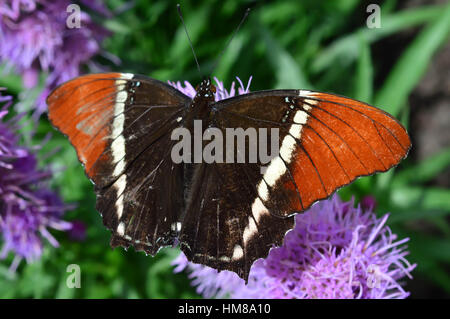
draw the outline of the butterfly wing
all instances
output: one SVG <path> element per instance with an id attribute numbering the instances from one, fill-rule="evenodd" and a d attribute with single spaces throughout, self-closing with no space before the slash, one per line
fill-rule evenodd
<path id="1" fill-rule="evenodd" d="M 93 181 L 97 195 L 97 209 L 103 217 L 103 222 L 112 232 L 111 245 L 133 246 L 137 249 L 155 254 L 161 246 L 172 243 L 174 235 L 171 227 L 183 209 L 183 165 L 174 164 L 170 157 L 171 140 L 170 135 L 171 131 L 178 126 L 178 117 L 183 116 L 187 104 L 192 100 L 165 83 L 139 75 L 115 73 L 107 73 L 82 76 L 65 83 L 53 91 L 48 98 L 49 118 L 53 125 L 68 137 L 75 149 L 88 177 Z"/>
<path id="2" fill-rule="evenodd" d="M 255 260 L 267 256 L 268 250 L 274 245 L 279 246 L 282 242 L 286 232 L 294 226 L 294 217 L 280 218 L 270 214 L 266 207 L 258 197 L 258 193 L 255 186 L 260 178 L 258 164 L 221 164 L 215 163 L 209 164 L 201 163 L 197 168 L 196 174 L 199 178 L 194 181 L 188 201 L 185 217 L 183 221 L 180 236 L 180 245 L 181 249 L 189 260 L 195 263 L 200 263 L 219 270 L 231 270 L 247 281 L 250 268 Z"/>
<path id="3" fill-rule="evenodd" d="M 293 214 L 303 211 L 317 201 L 328 197 L 339 188 L 350 183 L 358 177 L 388 170 L 406 156 L 410 146 L 410 140 L 406 131 L 398 121 L 383 111 L 361 102 L 335 95 L 299 90 L 277 90 L 252 93 L 217 102 L 213 107 L 213 125 L 225 133 L 226 128 L 239 127 L 245 129 L 254 127 L 279 128 L 279 153 L 261 170 L 263 163 L 221 163 L 201 164 L 201 183 L 192 185 L 192 198 L 202 198 L 202 202 L 189 200 L 181 233 L 182 249 L 190 260 L 216 268 L 232 270 L 247 280 L 249 270 L 254 260 L 266 256 L 272 244 L 279 245 L 285 234 L 293 225 Z"/>

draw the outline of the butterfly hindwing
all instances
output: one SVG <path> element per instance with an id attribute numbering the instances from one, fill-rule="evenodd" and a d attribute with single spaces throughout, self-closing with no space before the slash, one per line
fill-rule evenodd
<path id="1" fill-rule="evenodd" d="M 126 162 L 124 170 L 116 181 L 109 187 L 97 189 L 97 208 L 103 215 L 103 219 L 106 226 L 113 231 L 112 246 L 133 246 L 138 250 L 143 250 L 153 255 L 163 246 L 172 244 L 176 234 L 174 228 L 178 219 L 178 215 L 183 211 L 184 204 L 183 197 L 184 188 L 183 177 L 183 165 L 174 163 L 171 158 L 170 151 L 174 143 L 170 139 L 170 132 L 178 126 L 177 118 L 181 112 L 177 111 L 173 113 L 159 125 L 152 130 L 148 131 L 155 122 L 149 117 L 142 117 L 138 124 L 140 131 L 134 133 L 132 139 L 137 142 L 133 145 L 129 138 L 125 139 L 126 144 L 129 148 L 129 155 L 125 156 Z"/>
<path id="2" fill-rule="evenodd" d="M 170 155 L 171 142 L 170 133 L 179 125 L 177 118 L 183 114 L 190 99 L 165 83 L 142 76 L 137 76 L 130 74 L 110 73 L 83 76 L 68 82 L 56 89 L 48 98 L 50 120 L 68 137 L 76 149 L 80 160 L 84 164 L 86 173 L 94 183 L 97 195 L 97 209 L 102 215 L 104 224 L 112 231 L 112 245 L 133 246 L 153 254 L 162 246 L 171 242 L 174 238 L 170 227 L 183 209 L 183 166 L 172 162 Z M 166 173 L 171 172 L 170 179 Z"/>
<path id="3" fill-rule="evenodd" d="M 200 178 L 193 183 L 180 236 L 181 248 L 189 260 L 196 263 L 201 263 L 220 270 L 230 270 L 235 272 L 241 277 L 247 280 L 250 268 L 255 260 L 266 256 L 270 248 L 281 244 L 285 234 L 294 224 L 293 217 L 281 218 L 271 215 L 258 197 L 257 190 L 254 185 L 260 177 L 258 164 L 220 163 L 205 164 L 198 165 L 196 174 Z"/>

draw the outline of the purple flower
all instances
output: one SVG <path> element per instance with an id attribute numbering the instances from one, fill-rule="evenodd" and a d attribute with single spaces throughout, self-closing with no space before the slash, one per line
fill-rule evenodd
<path id="1" fill-rule="evenodd" d="M 223 84 L 224 83 L 220 81 L 215 77 L 213 78 L 216 83 L 216 87 L 215 100 L 217 101 L 231 97 L 236 95 L 235 82 L 233 82 L 229 91 L 226 90 Z M 196 92 L 195 88 L 187 81 L 184 81 L 184 87 L 179 81 L 177 82 L 168 81 L 169 84 L 183 93 L 188 96 L 192 98 L 195 96 Z M 240 85 L 238 89 L 237 95 L 245 94 L 249 92 L 249 89 L 252 79 L 251 75 L 246 86 L 244 86 L 242 81 L 237 76 L 236 78 Z"/>
<path id="2" fill-rule="evenodd" d="M 11 98 L 0 96 L 0 103 L 5 104 L 0 110 L 0 234 L 3 240 L 3 244 L 0 250 L 0 259 L 5 259 L 10 251 L 16 255 L 10 269 L 14 271 L 22 259 L 32 262 L 41 256 L 43 247 L 42 237 L 55 247 L 59 244 L 47 229 L 51 228 L 64 231 L 72 227 L 71 223 L 61 220 L 67 207 L 62 202 L 57 194 L 49 190 L 45 184 L 45 180 L 52 175 L 47 171 L 42 171 L 37 168 L 37 160 L 35 154 L 29 149 L 18 144 L 19 137 L 16 133 L 18 117 L 5 121 L 5 117 L 11 104 Z"/>
<path id="3" fill-rule="evenodd" d="M 29 12 L 35 10 L 38 0 L 3 0 L 1 4 L 0 5 L 0 13 L 1 15 L 6 16 L 12 19 L 18 19 L 19 16 L 21 11 L 25 12 Z"/>
<path id="4" fill-rule="evenodd" d="M 5 62 L 9 70 L 14 69 L 22 75 L 25 88 L 31 88 L 37 85 L 40 70 L 48 74 L 44 89 L 37 101 L 36 112 L 39 116 L 46 108 L 45 99 L 49 92 L 59 84 L 79 75 L 81 66 L 85 64 L 100 51 L 100 44 L 107 34 L 106 30 L 94 24 L 86 13 L 81 12 L 80 17 L 81 28 L 67 28 L 66 21 L 69 14 L 65 11 L 72 1 L 66 0 L 53 1 L 49 0 L 8 0 L 0 3 L 0 62 Z M 94 2 L 95 8 L 99 7 L 98 2 Z"/>
<path id="5" fill-rule="evenodd" d="M 410 272 L 417 266 L 411 264 L 404 258 L 408 254 L 405 244 L 409 239 L 398 240 L 396 235 L 385 225 L 388 215 L 378 219 L 372 210 L 364 210 L 359 206 L 355 208 L 352 202 L 342 202 L 336 194 L 332 198 L 319 202 L 304 213 L 296 216 L 296 224 L 293 230 L 288 232 L 281 247 L 271 249 L 267 258 L 257 260 L 251 268 L 248 285 L 233 272 L 225 271 L 220 272 L 208 267 L 188 262 L 183 253 L 172 263 L 176 266 L 175 272 L 187 270 L 194 286 L 197 286 L 197 291 L 205 297 L 218 297 L 229 296 L 233 298 L 297 298 L 301 299 L 318 298 L 362 298 L 367 299 L 390 298 L 405 298 L 410 294 L 402 288 L 401 282 L 405 276 L 411 278 Z"/>
<path id="6" fill-rule="evenodd" d="M 84 241 L 86 237 L 86 226 L 82 221 L 76 220 L 71 222 L 72 226 L 68 233 L 70 239 L 74 241 Z"/>
<path id="7" fill-rule="evenodd" d="M 375 209 L 377 204 L 376 201 L 375 197 L 374 197 L 371 195 L 366 195 L 368 196 L 364 196 L 361 200 L 361 202 L 360 202 L 363 209 Z"/>
<path id="8" fill-rule="evenodd" d="M 111 12 L 103 2 L 105 2 L 102 0 L 79 0 L 79 2 L 93 10 L 107 17 L 111 17 L 112 15 L 112 13 Z"/>

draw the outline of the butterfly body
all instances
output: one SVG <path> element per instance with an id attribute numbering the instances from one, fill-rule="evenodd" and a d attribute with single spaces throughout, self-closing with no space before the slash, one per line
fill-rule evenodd
<path id="1" fill-rule="evenodd" d="M 328 197 L 339 188 L 348 184 L 358 177 L 388 170 L 406 156 L 410 146 L 410 141 L 405 129 L 390 115 L 376 108 L 361 102 L 331 94 L 301 90 L 273 90 L 250 93 L 215 102 L 215 88 L 208 78 L 201 82 L 193 100 L 165 83 L 143 76 L 118 73 L 85 75 L 65 83 L 53 91 L 48 99 L 50 119 L 54 126 L 68 136 L 85 168 L 86 175 L 94 182 L 97 196 L 97 210 L 102 214 L 104 225 L 112 231 L 111 246 L 132 246 L 153 256 L 161 247 L 178 243 L 190 261 L 207 265 L 220 270 L 231 270 L 247 280 L 250 267 L 255 260 L 267 256 L 270 248 L 281 244 L 285 235 L 294 225 L 294 215 L 305 210 L 317 201 Z M 211 135 L 196 145 L 195 136 L 204 136 L 212 132 L 223 134 L 223 154 L 211 161 L 204 157 L 205 151 L 212 140 Z M 180 141 L 173 136 L 177 132 L 189 135 L 192 146 L 182 161 L 174 160 L 173 151 Z M 227 133 L 232 129 L 240 129 L 248 138 L 256 131 L 258 139 L 256 143 L 235 143 L 228 147 Z M 273 157 L 265 158 L 260 146 L 276 139 L 279 148 Z M 202 127 L 196 132 L 199 122 Z M 266 135 L 259 134 L 265 129 Z"/>

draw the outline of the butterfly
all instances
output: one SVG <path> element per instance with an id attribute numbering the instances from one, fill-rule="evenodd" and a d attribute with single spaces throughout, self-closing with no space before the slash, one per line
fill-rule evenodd
<path id="1" fill-rule="evenodd" d="M 166 83 L 140 75 L 120 73 L 105 73 L 81 76 L 65 83 L 54 90 L 47 99 L 50 122 L 67 136 L 74 147 L 88 177 L 94 184 L 97 198 L 96 207 L 102 216 L 104 225 L 111 231 L 111 246 L 133 247 L 154 256 L 161 247 L 177 244 L 191 262 L 203 264 L 219 270 L 232 270 L 247 281 L 251 264 L 257 259 L 266 257 L 271 247 L 280 245 L 287 231 L 293 228 L 295 214 L 305 211 L 314 203 L 329 196 L 358 177 L 386 171 L 406 157 L 411 143 L 405 128 L 391 115 L 365 103 L 337 95 L 303 90 L 272 90 L 253 92 L 214 102 L 215 88 L 208 77 L 197 88 L 196 96 L 192 99 Z M 278 128 L 279 151 L 268 163 L 256 162 L 225 162 L 175 163 L 171 155 L 177 141 L 172 138 L 172 132 L 179 127 L 192 132 L 194 121 L 201 121 L 204 129 L 211 128 L 225 132 L 227 128 Z M 245 151 L 249 151 L 250 145 L 245 145 Z"/>

